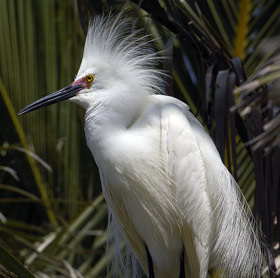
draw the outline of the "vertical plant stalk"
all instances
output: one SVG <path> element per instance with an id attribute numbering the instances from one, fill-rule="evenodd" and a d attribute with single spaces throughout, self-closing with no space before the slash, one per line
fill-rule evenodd
<path id="1" fill-rule="evenodd" d="M 58 224 L 55 215 L 51 209 L 51 204 L 47 191 L 46 187 L 42 179 L 33 157 L 31 157 L 26 151 L 26 156 L 36 183 L 40 194 L 42 199 L 43 205 L 45 206 L 47 215 L 51 224 L 56 228 Z M 2 97 L 6 106 L 12 121 L 19 137 L 20 141 L 22 145 L 26 150 L 30 151 L 25 135 L 14 108 L 7 93 L 4 85 L 1 78 L 0 79 L 0 94 Z"/>
<path id="2" fill-rule="evenodd" d="M 251 0 L 241 0 L 240 3 L 238 19 L 237 28 L 235 32 L 236 38 L 235 36 L 234 51 L 233 56 L 236 57 L 240 57 L 242 61 L 243 61 L 246 56 L 247 38 L 248 30 L 248 26 L 251 16 L 251 9 L 252 7 Z"/>

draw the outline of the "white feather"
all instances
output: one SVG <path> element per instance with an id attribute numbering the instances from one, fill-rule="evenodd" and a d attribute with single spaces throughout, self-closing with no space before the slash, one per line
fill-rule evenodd
<path id="1" fill-rule="evenodd" d="M 89 73 L 94 74 L 95 79 L 91 88 L 80 92 L 73 100 L 86 108 L 85 129 L 87 143 L 99 167 L 104 195 L 109 207 L 109 222 L 108 257 L 112 257 L 112 250 L 115 250 L 108 271 L 114 277 L 142 277 L 143 271 L 148 272 L 145 244 L 149 249 L 152 257 L 156 278 L 171 278 L 179 276 L 181 252 L 184 248 L 186 277 L 197 278 L 206 278 L 209 267 L 220 268 L 227 277 L 259 277 L 265 262 L 258 241 L 243 205 L 244 201 L 235 182 L 223 164 L 213 142 L 185 104 L 173 98 L 154 94 L 159 92 L 161 82 L 160 73 L 154 66 L 158 61 L 157 55 L 152 53 L 146 37 L 139 38 L 139 30 L 131 34 L 129 20 L 121 13 L 114 17 L 97 17 L 91 22 L 87 36 L 83 58 L 77 79 Z"/>

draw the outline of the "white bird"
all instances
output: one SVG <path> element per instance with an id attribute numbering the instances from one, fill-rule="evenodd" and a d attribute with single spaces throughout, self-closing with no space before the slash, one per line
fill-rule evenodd
<path id="1" fill-rule="evenodd" d="M 99 168 L 103 192 L 109 208 L 109 230 L 115 243 L 122 237 L 128 246 L 126 256 L 122 244 L 115 244 L 117 249 L 110 270 L 113 277 L 142 277 L 142 269 L 151 278 L 206 278 L 209 268 L 221 269 L 225 277 L 260 277 L 265 262 L 259 242 L 249 219 L 250 213 L 246 212 L 247 207 L 235 181 L 222 162 L 213 142 L 199 122 L 192 114 L 186 104 L 172 97 L 161 95 L 161 72 L 153 66 L 158 62 L 157 53 L 151 53 L 149 40 L 138 31 L 131 32 L 129 20 L 123 12 L 115 16 L 97 16 L 90 24 L 85 44 L 83 59 L 75 81 L 70 85 L 33 103 L 20 111 L 20 115 L 63 100 L 69 99 L 85 108 L 85 132 L 87 143 Z"/>

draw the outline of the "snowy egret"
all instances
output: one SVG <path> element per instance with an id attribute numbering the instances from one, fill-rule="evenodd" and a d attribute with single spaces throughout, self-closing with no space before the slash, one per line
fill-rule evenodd
<path id="1" fill-rule="evenodd" d="M 129 21 L 123 12 L 115 16 L 98 16 L 91 22 L 86 39 L 83 58 L 76 79 L 72 84 L 29 105 L 20 111 L 19 115 L 68 99 L 85 107 L 85 131 L 87 143 L 99 168 L 104 195 L 109 207 L 109 229 L 115 242 L 121 235 L 129 247 L 125 257 L 122 247 L 116 244 L 113 274 L 128 277 L 141 277 L 143 269 L 149 277 L 166 278 L 206 278 L 209 267 L 219 269 L 228 277 L 260 277 L 265 262 L 259 242 L 249 219 L 251 214 L 246 211 L 246 205 L 236 183 L 222 162 L 213 142 L 196 118 L 190 112 L 187 105 L 177 99 L 160 94 L 161 86 L 161 72 L 154 67 L 158 60 L 158 54 L 150 52 L 150 42 L 137 31 L 131 32 Z"/>

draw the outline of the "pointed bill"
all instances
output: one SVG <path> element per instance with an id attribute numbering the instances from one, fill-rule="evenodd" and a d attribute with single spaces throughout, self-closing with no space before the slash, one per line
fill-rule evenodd
<path id="1" fill-rule="evenodd" d="M 80 84 L 76 85 L 70 84 L 64 88 L 51 94 L 44 97 L 34 102 L 22 109 L 18 112 L 18 115 L 22 115 L 27 113 L 56 103 L 62 101 L 66 100 L 75 96 L 79 93 L 79 91 L 83 89 L 83 86 Z"/>

